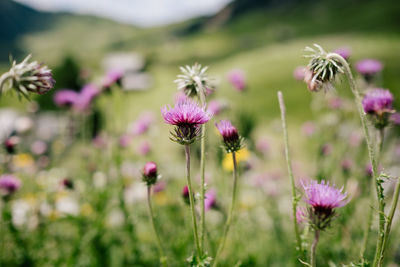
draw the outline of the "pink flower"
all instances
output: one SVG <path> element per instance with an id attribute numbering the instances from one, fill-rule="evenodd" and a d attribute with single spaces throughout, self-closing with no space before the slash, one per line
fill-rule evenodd
<path id="1" fill-rule="evenodd" d="M 157 182 L 153 187 L 153 191 L 154 193 L 158 193 L 164 191 L 166 187 L 166 183 L 163 181 L 159 181 L 161 182 Z"/>
<path id="2" fill-rule="evenodd" d="M 393 96 L 389 90 L 387 90 L 379 88 L 374 88 L 376 89 L 369 90 L 364 97 L 362 101 L 362 104 L 365 112 L 370 114 L 374 114 L 381 115 L 384 113 L 388 113 L 392 112 L 392 110 Z"/>
<path id="3" fill-rule="evenodd" d="M 175 108 L 171 108 L 171 106 L 166 107 L 166 106 L 161 109 L 161 112 L 165 122 L 168 124 L 179 126 L 197 126 L 203 124 L 207 122 L 211 119 L 212 115 L 204 110 L 204 108 L 202 108 L 195 102 L 189 99 L 187 99 L 176 103 Z"/>
<path id="4" fill-rule="evenodd" d="M 109 71 L 108 71 L 104 79 L 103 83 L 103 87 L 108 88 L 112 86 L 113 84 L 117 83 L 122 79 L 123 75 L 123 71 L 117 70 L 111 70 Z"/>
<path id="5" fill-rule="evenodd" d="M 137 153 L 142 156 L 144 156 L 150 153 L 151 149 L 151 146 L 149 142 L 145 141 L 144 141 L 140 143 L 137 149 Z"/>
<path id="6" fill-rule="evenodd" d="M 152 112 L 143 112 L 139 117 L 132 125 L 130 131 L 133 135 L 138 136 L 136 135 L 141 135 L 147 132 L 149 129 L 152 123 L 153 123 L 154 117 Z"/>
<path id="7" fill-rule="evenodd" d="M 341 163 L 341 167 L 344 172 L 349 172 L 353 166 L 353 161 L 351 159 L 347 158 L 345 158 Z"/>
<path id="8" fill-rule="evenodd" d="M 221 135 L 222 135 L 225 148 L 228 153 L 238 151 L 242 146 L 242 141 L 235 126 L 233 126 L 231 122 L 228 120 L 221 120 L 220 122 L 215 124 L 217 128 Z"/>
<path id="9" fill-rule="evenodd" d="M 214 189 L 210 189 L 205 195 L 204 203 L 205 207 L 206 212 L 207 211 L 211 209 L 216 207 L 216 191 Z"/>
<path id="10" fill-rule="evenodd" d="M 228 79 L 235 89 L 239 91 L 243 91 L 245 89 L 246 85 L 246 80 L 245 73 L 241 70 L 236 69 L 238 70 L 233 70 L 228 73 Z"/>
<path id="11" fill-rule="evenodd" d="M 125 148 L 129 146 L 131 142 L 131 138 L 128 134 L 125 134 L 121 135 L 119 139 L 119 143 L 120 147 Z"/>
<path id="12" fill-rule="evenodd" d="M 304 80 L 307 68 L 303 66 L 299 66 L 297 67 L 296 67 L 293 73 L 293 78 L 294 76 L 295 80 L 299 81 L 303 81 Z"/>
<path id="13" fill-rule="evenodd" d="M 221 113 L 226 107 L 227 106 L 223 104 L 219 101 L 217 100 L 213 100 L 208 103 L 208 107 L 207 111 L 215 116 Z"/>
<path id="14" fill-rule="evenodd" d="M 87 111 L 89 108 L 94 98 L 102 92 L 93 84 L 89 84 L 85 86 L 84 86 L 79 94 L 78 98 L 77 99 L 73 104 L 73 108 L 77 111 Z"/>
<path id="15" fill-rule="evenodd" d="M 302 183 L 303 188 L 305 192 L 305 199 L 308 204 L 311 205 L 316 212 L 332 212 L 332 210 L 336 208 L 341 207 L 347 204 L 346 198 L 348 193 L 343 193 L 343 188 L 338 189 L 323 180 L 320 183 L 314 180 L 307 183 Z"/>
<path id="16" fill-rule="evenodd" d="M 31 151 L 36 155 L 40 155 L 44 154 L 47 150 L 47 145 L 44 141 L 38 140 L 34 142 L 33 142 L 31 146 Z"/>
<path id="17" fill-rule="evenodd" d="M 304 123 L 302 127 L 302 131 L 303 133 L 306 137 L 310 137 L 315 134 L 316 128 L 314 123 L 310 121 L 308 121 Z"/>
<path id="18" fill-rule="evenodd" d="M 383 69 L 383 66 L 381 62 L 377 60 L 373 59 L 365 59 L 358 62 L 357 62 L 356 66 L 356 70 L 361 74 L 365 76 L 370 76 L 374 75 L 379 72 Z"/>
<path id="19" fill-rule="evenodd" d="M 55 93 L 54 98 L 54 102 L 58 107 L 71 106 L 76 102 L 79 96 L 79 94 L 75 91 L 67 89 L 62 89 L 64 90 L 59 90 Z"/>
<path id="20" fill-rule="evenodd" d="M 157 166 L 155 162 L 147 162 L 144 167 L 143 170 L 143 180 L 148 186 L 153 185 L 157 182 L 158 177 L 157 170 Z"/>
<path id="21" fill-rule="evenodd" d="M 349 48 L 345 47 L 342 47 L 337 49 L 333 52 L 339 54 L 341 56 L 346 60 L 348 60 L 350 58 L 351 52 Z"/>
<path id="22" fill-rule="evenodd" d="M 2 174 L 4 175 L 0 176 L 0 193 L 4 196 L 8 196 L 12 194 L 17 191 L 20 187 L 21 185 L 21 181 L 13 175 L 9 174 Z"/>

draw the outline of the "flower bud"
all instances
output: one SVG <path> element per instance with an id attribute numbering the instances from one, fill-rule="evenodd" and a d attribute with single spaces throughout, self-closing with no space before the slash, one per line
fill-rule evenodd
<path id="1" fill-rule="evenodd" d="M 149 186 L 154 185 L 156 182 L 158 178 L 157 170 L 157 166 L 156 163 L 152 162 L 147 162 L 144 167 L 143 172 L 143 181 Z"/>

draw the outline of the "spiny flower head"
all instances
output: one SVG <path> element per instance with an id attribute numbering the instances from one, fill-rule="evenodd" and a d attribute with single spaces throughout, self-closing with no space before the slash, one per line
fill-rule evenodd
<path id="1" fill-rule="evenodd" d="M 223 138 L 224 146 L 227 153 L 234 152 L 235 152 L 241 149 L 242 145 L 242 138 L 239 136 L 238 131 L 235 126 L 233 126 L 231 122 L 228 120 L 221 120 L 220 122 L 215 124 L 218 130 Z"/>
<path id="2" fill-rule="evenodd" d="M 144 167 L 143 170 L 143 181 L 149 186 L 154 185 L 157 181 L 158 177 L 157 170 L 157 166 L 155 162 L 147 162 Z"/>
<path id="3" fill-rule="evenodd" d="M 307 183 L 302 183 L 303 188 L 305 192 L 305 200 L 310 206 L 308 211 L 311 225 L 317 229 L 322 230 L 329 226 L 332 218 L 335 214 L 335 208 L 341 207 L 347 204 L 347 193 L 343 193 L 343 188 L 338 189 L 333 185 L 332 187 L 329 183 L 322 180 L 320 183 L 316 181 L 311 181 Z"/>
<path id="4" fill-rule="evenodd" d="M 11 195 L 19 189 L 21 185 L 21 181 L 16 177 L 13 175 L 9 174 L 5 174 L 1 176 L 0 177 L 0 194 L 6 197 L 10 196 Z"/>
<path id="5" fill-rule="evenodd" d="M 172 109 L 170 106 L 166 107 L 166 106 L 161 109 L 161 112 L 165 122 L 168 124 L 175 125 L 175 133 L 171 133 L 173 137 L 172 140 L 181 144 L 190 144 L 194 142 L 196 138 L 199 134 L 199 126 L 207 122 L 211 119 L 212 115 L 204 110 L 204 108 L 200 107 L 196 102 L 189 99 L 185 99 L 176 103 L 176 104 Z"/>
<path id="6" fill-rule="evenodd" d="M 331 83 L 333 82 L 337 74 L 344 72 L 342 68 L 341 64 L 333 55 L 341 56 L 335 53 L 329 53 L 325 52 L 321 46 L 314 44 L 315 48 L 307 47 L 305 49 L 306 52 L 310 52 L 311 54 L 305 56 L 311 58 L 306 71 L 304 80 L 307 84 L 309 90 L 313 92 L 319 91 L 323 88 L 326 90 L 332 87 Z"/>
<path id="7" fill-rule="evenodd" d="M 379 88 L 374 88 L 376 89 L 368 90 L 362 101 L 362 104 L 365 112 L 371 116 L 374 121 L 375 126 L 380 129 L 384 128 L 389 122 L 389 115 L 394 112 L 392 106 L 393 100 L 393 96 L 390 91 L 385 89 Z"/>
<path id="8" fill-rule="evenodd" d="M 0 91 L 7 90 L 14 88 L 20 96 L 22 95 L 28 98 L 28 92 L 32 92 L 38 94 L 45 94 L 54 87 L 55 83 L 51 71 L 46 65 L 40 64 L 37 61 L 29 62 L 31 55 L 28 55 L 22 62 L 17 64 L 16 61 L 13 61 L 12 66 L 7 73 L 3 74 L 2 79 L 9 79 L 10 81 L 7 85 L 3 84 L 3 88 L 0 88 Z"/>
<path id="9" fill-rule="evenodd" d="M 208 69 L 208 67 L 202 67 L 200 64 L 196 63 L 192 66 L 187 65 L 184 67 L 180 67 L 182 74 L 179 74 L 174 82 L 177 84 L 178 90 L 183 90 L 187 96 L 191 97 L 195 96 L 199 94 L 199 90 L 206 90 L 212 88 L 210 81 L 206 72 Z M 201 84 L 203 88 L 199 88 L 199 84 Z"/>

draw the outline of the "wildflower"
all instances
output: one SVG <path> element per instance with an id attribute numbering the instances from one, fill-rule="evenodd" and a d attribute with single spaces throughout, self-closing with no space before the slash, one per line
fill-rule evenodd
<path id="1" fill-rule="evenodd" d="M 316 92 L 322 89 L 329 90 L 327 89 L 333 88 L 331 84 L 335 78 L 338 73 L 343 73 L 342 65 L 331 55 L 336 55 L 333 53 L 328 53 L 323 50 L 318 44 L 314 44 L 315 48 L 306 47 L 305 51 L 311 52 L 311 54 L 306 56 L 311 58 L 306 71 L 304 80 L 307 84 L 309 91 Z"/>
<path id="2" fill-rule="evenodd" d="M 235 152 L 239 150 L 240 150 L 243 145 L 243 138 L 239 136 L 237 129 L 232 124 L 229 120 L 221 120 L 220 122 L 215 124 L 217 128 L 221 135 L 222 135 L 225 149 L 227 153 Z"/>
<path id="3" fill-rule="evenodd" d="M 153 191 L 154 193 L 158 193 L 164 191 L 166 187 L 166 183 L 163 181 L 159 181 L 161 182 L 157 182 L 153 187 Z"/>
<path id="4" fill-rule="evenodd" d="M 5 150 L 6 148 L 7 153 L 12 154 L 14 154 L 16 149 L 16 147 L 19 143 L 20 142 L 20 138 L 18 136 L 12 135 L 14 136 L 11 136 L 5 140 L 4 144 Z"/>
<path id="5" fill-rule="evenodd" d="M 4 175 L 0 176 L 0 194 L 4 196 L 5 197 L 7 197 L 11 195 L 17 191 L 20 187 L 21 186 L 21 182 L 18 178 L 13 175 L 9 174 L 2 174 Z"/>
<path id="6" fill-rule="evenodd" d="M 94 98 L 102 92 L 97 88 L 97 86 L 93 84 L 88 84 L 84 86 L 79 94 L 79 96 L 75 102 L 74 101 L 73 108 L 77 111 L 82 111 L 80 112 L 86 111 L 88 110 Z"/>
<path id="7" fill-rule="evenodd" d="M 200 64 L 196 63 L 192 66 L 180 67 L 182 74 L 179 74 L 174 82 L 177 84 L 178 90 L 183 90 L 186 95 L 190 97 L 196 96 L 200 93 L 199 90 L 204 90 L 212 88 L 210 81 L 206 72 L 209 67 L 202 67 Z M 203 88 L 198 88 L 200 84 Z M 203 91 L 204 95 L 207 92 Z"/>
<path id="8" fill-rule="evenodd" d="M 69 107 L 74 105 L 74 104 L 77 100 L 79 96 L 78 92 L 72 90 L 66 89 L 64 90 L 59 90 L 55 93 L 54 98 L 54 103 L 59 107 Z"/>
<path id="9" fill-rule="evenodd" d="M 55 84 L 55 80 L 53 79 L 51 71 L 46 65 L 40 64 L 37 61 L 29 62 L 31 55 L 28 55 L 21 63 L 17 64 L 14 60 L 9 71 L 1 76 L 0 81 L 0 92 L 12 89 L 16 90 L 18 94 L 28 97 L 28 92 L 32 92 L 38 94 L 44 94 L 53 88 Z"/>
<path id="10" fill-rule="evenodd" d="M 208 103 L 207 111 L 215 116 L 220 114 L 226 107 L 226 105 L 217 100 L 213 100 Z"/>
<path id="11" fill-rule="evenodd" d="M 296 220 L 298 224 L 300 224 L 306 221 L 306 211 L 304 207 L 297 207 L 296 212 Z"/>
<path id="12" fill-rule="evenodd" d="M 378 88 L 374 88 L 376 89 L 369 90 L 364 97 L 362 103 L 365 112 L 373 118 L 376 128 L 381 129 L 388 125 L 389 119 L 389 115 L 395 111 L 392 109 L 393 97 L 389 90 Z"/>
<path id="13" fill-rule="evenodd" d="M 348 174 L 352 168 L 353 166 L 353 161 L 351 159 L 347 158 L 345 158 L 341 163 L 341 167 L 343 172 L 346 174 Z"/>
<path id="14" fill-rule="evenodd" d="M 350 58 L 351 54 L 351 50 L 349 48 L 345 47 L 341 47 L 337 49 L 333 52 L 339 54 L 341 56 L 346 60 L 348 60 Z"/>
<path id="15" fill-rule="evenodd" d="M 207 211 L 213 208 L 216 208 L 217 204 L 216 203 L 216 191 L 212 189 L 210 189 L 205 195 L 204 203 L 205 205 L 205 210 Z"/>
<path id="16" fill-rule="evenodd" d="M 246 85 L 246 80 L 245 73 L 241 70 L 233 70 L 228 73 L 228 79 L 229 81 L 237 91 L 242 91 L 245 89 Z"/>
<path id="17" fill-rule="evenodd" d="M 382 68 L 383 70 L 383 65 L 380 61 L 373 59 L 365 59 L 358 62 L 357 61 L 356 68 L 357 72 L 359 72 L 364 78 L 368 82 L 372 80 L 377 73 L 381 72 Z"/>
<path id="18" fill-rule="evenodd" d="M 110 70 L 106 75 L 103 82 L 103 87 L 109 89 L 113 84 L 120 83 L 121 80 L 123 76 L 123 72 L 118 70 Z"/>
<path id="19" fill-rule="evenodd" d="M 155 162 L 147 162 L 144 167 L 143 170 L 143 181 L 149 186 L 154 185 L 157 181 L 159 177 L 158 178 L 157 170 L 157 166 Z"/>
<path id="20" fill-rule="evenodd" d="M 207 122 L 211 119 L 211 114 L 207 112 L 195 102 L 188 99 L 177 103 L 174 108 L 168 107 L 163 107 L 161 110 L 162 115 L 166 123 L 176 126 L 174 133 L 171 132 L 172 135 L 171 140 L 183 145 L 192 144 L 199 135 L 199 126 Z"/>
<path id="21" fill-rule="evenodd" d="M 151 146 L 149 142 L 145 141 L 144 141 L 140 143 L 137 149 L 137 153 L 142 156 L 144 156 L 150 153 L 151 151 Z"/>
<path id="22" fill-rule="evenodd" d="M 33 154 L 37 155 L 41 155 L 45 153 L 47 150 L 47 145 L 44 141 L 38 140 L 34 142 L 33 142 L 31 146 L 31 150 Z"/>
<path id="23" fill-rule="evenodd" d="M 190 204 L 189 193 L 188 187 L 189 186 L 185 185 L 182 190 L 182 197 L 185 203 L 188 205 Z"/>
<path id="24" fill-rule="evenodd" d="M 68 178 L 66 178 L 62 180 L 61 183 L 61 184 L 64 188 L 72 190 L 73 188 L 74 190 L 74 184 L 72 180 Z"/>
<path id="25" fill-rule="evenodd" d="M 293 76 L 295 79 L 295 80 L 299 81 L 303 81 L 305 79 L 306 69 L 307 71 L 306 67 L 302 66 L 298 66 L 298 68 L 297 66 L 293 72 Z"/>
<path id="26" fill-rule="evenodd" d="M 137 120 L 132 124 L 130 131 L 133 135 L 138 136 L 136 135 L 141 135 L 147 132 L 149 129 L 154 119 L 153 117 L 153 113 L 149 112 L 144 112 L 146 113 L 141 114 Z"/>
<path id="27" fill-rule="evenodd" d="M 343 193 L 343 188 L 338 189 L 323 180 L 319 183 L 316 181 L 311 181 L 308 183 L 302 183 L 303 188 L 305 192 L 305 199 L 306 203 L 310 205 L 308 212 L 309 219 L 312 226 L 313 227 L 318 230 L 323 230 L 330 225 L 330 223 L 335 214 L 335 209 L 343 206 L 347 204 L 347 193 Z"/>

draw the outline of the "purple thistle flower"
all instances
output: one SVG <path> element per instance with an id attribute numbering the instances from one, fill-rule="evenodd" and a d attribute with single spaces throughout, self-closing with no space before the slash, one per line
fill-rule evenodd
<path id="1" fill-rule="evenodd" d="M 0 194 L 2 194 L 4 196 L 9 196 L 15 192 L 19 189 L 21 185 L 21 181 L 13 175 L 9 174 L 5 174 L 1 176 L 0 177 Z"/>
<path id="2" fill-rule="evenodd" d="M 363 107 L 365 112 L 369 114 L 377 114 L 380 116 L 383 114 L 388 112 L 388 113 L 392 112 L 392 110 L 393 96 L 389 90 L 387 90 L 379 88 L 374 88 L 376 89 L 369 90 L 364 97 L 363 102 L 362 100 Z"/>
<path id="3" fill-rule="evenodd" d="M 198 126 L 203 124 L 207 122 L 211 119 L 212 115 L 206 111 L 195 102 L 189 99 L 187 99 L 178 102 L 172 109 L 171 106 L 166 107 L 166 106 L 161 109 L 161 112 L 165 122 L 168 124 L 175 125 L 175 133 L 172 133 L 173 137 L 171 140 L 175 141 L 181 144 L 190 144 L 194 142 L 196 137 L 199 135 L 199 130 Z"/>
<path id="4" fill-rule="evenodd" d="M 157 166 L 155 162 L 147 162 L 144 167 L 143 170 L 143 180 L 148 186 L 153 185 L 157 182 L 158 177 L 157 170 Z"/>
<path id="5" fill-rule="evenodd" d="M 185 203 L 189 205 L 190 203 L 189 190 L 187 185 L 185 185 L 182 190 L 182 197 Z"/>
<path id="6" fill-rule="evenodd" d="M 205 195 L 204 203 L 205 207 L 206 212 L 207 211 L 211 209 L 216 207 L 216 191 L 214 189 L 210 189 Z"/>
<path id="7" fill-rule="evenodd" d="M 238 151 L 242 146 L 242 140 L 239 135 L 236 127 L 232 125 L 232 123 L 228 120 L 221 120 L 220 122 L 215 124 L 218 130 L 222 136 L 224 142 L 225 148 L 228 153 Z"/>
<path id="8" fill-rule="evenodd" d="M 367 76 L 370 77 L 380 72 L 383 68 L 383 66 L 381 62 L 377 60 L 373 59 L 365 59 L 358 62 L 357 61 L 356 68 L 357 72 L 358 72 L 364 76 L 367 77 Z"/>
<path id="9" fill-rule="evenodd" d="M 233 70 L 228 73 L 228 79 L 235 89 L 239 91 L 243 91 L 245 89 L 246 85 L 246 78 L 245 73 L 241 70 Z"/>
<path id="10" fill-rule="evenodd" d="M 294 76 L 295 80 L 299 81 L 303 81 L 304 80 L 307 68 L 303 66 L 299 66 L 297 67 L 296 67 L 293 73 L 293 78 Z"/>
<path id="11" fill-rule="evenodd" d="M 333 52 L 339 54 L 341 56 L 346 60 L 348 60 L 350 58 L 351 54 L 351 50 L 347 47 L 341 47 L 337 49 Z"/>
<path id="12" fill-rule="evenodd" d="M 66 89 L 62 90 L 59 90 L 55 93 L 54 98 L 54 102 L 58 107 L 71 106 L 76 102 L 79 96 L 80 95 L 76 92 L 72 90 Z"/>
<path id="13" fill-rule="evenodd" d="M 103 82 L 103 87 L 106 88 L 110 88 L 113 84 L 118 83 L 119 83 L 123 76 L 123 71 L 117 70 L 110 70 L 106 75 Z"/>
<path id="14" fill-rule="evenodd" d="M 102 92 L 97 88 L 97 86 L 93 84 L 88 84 L 83 87 L 76 101 L 75 101 L 73 106 L 75 110 L 80 111 L 87 111 L 89 108 L 94 98 Z"/>
<path id="15" fill-rule="evenodd" d="M 323 180 L 319 183 L 316 181 L 311 181 L 307 183 L 302 183 L 303 188 L 305 192 L 305 200 L 311 207 L 309 211 L 310 220 L 313 227 L 317 229 L 322 230 L 326 228 L 330 223 L 335 213 L 334 209 L 345 205 L 349 202 L 346 199 L 348 193 L 343 193 L 343 188 L 339 189 L 335 188 L 335 186 L 330 186 L 329 182 Z"/>

